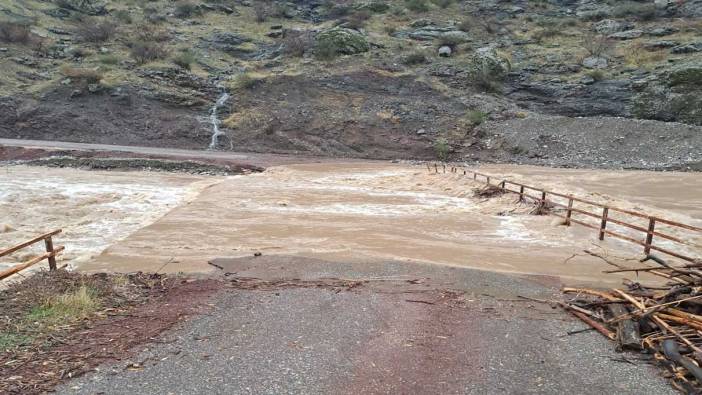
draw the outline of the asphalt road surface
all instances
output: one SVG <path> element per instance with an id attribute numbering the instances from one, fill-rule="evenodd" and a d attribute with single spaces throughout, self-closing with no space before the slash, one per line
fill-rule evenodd
<path id="1" fill-rule="evenodd" d="M 537 394 L 669 394 L 676 393 L 660 375 L 660 370 L 640 360 L 637 354 L 620 354 L 614 351 L 614 345 L 596 332 L 588 331 L 570 335 L 566 332 L 586 328 L 580 322 L 549 305 L 522 298 L 551 298 L 557 295 L 558 280 L 546 277 L 518 277 L 462 268 L 403 262 L 334 263 L 297 257 L 264 257 L 214 260 L 232 286 L 217 296 L 210 311 L 163 335 L 130 360 L 103 367 L 58 389 L 59 394 L 197 394 L 349 394 L 353 393 L 404 394 Z M 339 284 L 339 278 L 369 280 L 361 285 Z"/>

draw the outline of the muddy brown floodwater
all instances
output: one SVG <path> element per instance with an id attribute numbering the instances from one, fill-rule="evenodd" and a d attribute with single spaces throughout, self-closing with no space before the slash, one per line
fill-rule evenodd
<path id="1" fill-rule="evenodd" d="M 227 177 L 203 189 L 198 196 L 175 208 L 159 219 L 106 249 L 98 258 L 79 266 L 85 270 L 200 272 L 213 270 L 206 262 L 212 258 L 249 256 L 255 253 L 305 256 L 339 262 L 397 260 L 426 262 L 505 272 L 559 276 L 567 283 L 619 282 L 621 277 L 601 274 L 611 266 L 581 252 L 586 248 L 611 256 L 640 257 L 640 247 L 613 239 L 598 242 L 592 230 L 580 226 L 564 227 L 555 217 L 527 215 L 530 207 L 516 205 L 514 194 L 487 200 L 473 197 L 473 190 L 481 185 L 458 174 L 429 174 L 422 166 L 376 163 L 305 164 L 274 167 L 260 174 Z M 671 173 L 571 170 L 513 166 L 486 166 L 483 171 L 505 175 L 540 185 L 625 207 L 648 210 L 659 215 L 693 224 L 702 222 L 700 175 L 692 173 Z"/>
<path id="2" fill-rule="evenodd" d="M 55 244 L 66 246 L 65 253 L 59 257 L 60 264 L 75 267 L 101 253 L 103 249 L 156 220 L 173 208 L 197 196 L 199 190 L 218 179 L 166 173 L 85 171 L 76 169 L 15 166 L 6 166 L 0 169 L 0 249 L 14 245 L 54 229 L 63 229 L 62 233 L 55 237 Z M 43 252 L 43 243 L 39 243 L 0 260 L 0 269 L 15 265 Z"/>

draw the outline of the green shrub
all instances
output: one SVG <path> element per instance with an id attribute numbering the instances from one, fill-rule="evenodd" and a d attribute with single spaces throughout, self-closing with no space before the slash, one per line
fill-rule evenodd
<path id="1" fill-rule="evenodd" d="M 340 54 L 339 49 L 337 44 L 330 40 L 326 40 L 317 43 L 315 47 L 315 55 L 318 59 L 323 60 L 330 60 L 336 58 Z"/>
<path id="2" fill-rule="evenodd" d="M 402 17 L 406 15 L 407 11 L 405 7 L 399 6 L 396 5 L 396 6 L 391 7 L 390 13 L 394 16 L 398 17 Z"/>
<path id="3" fill-rule="evenodd" d="M 397 30 L 397 28 L 393 25 L 385 25 L 383 29 L 385 33 L 389 35 L 393 35 Z"/>
<path id="4" fill-rule="evenodd" d="M 452 3 L 453 5 L 453 0 L 431 0 L 432 3 L 439 7 L 444 9 L 449 7 Z"/>
<path id="5" fill-rule="evenodd" d="M 269 15 L 275 18 L 287 18 L 289 19 L 294 17 L 294 11 L 291 7 L 284 3 L 279 3 L 277 2 L 270 8 Z"/>
<path id="6" fill-rule="evenodd" d="M 444 46 L 448 46 L 455 51 L 457 47 L 465 41 L 463 37 L 456 35 L 449 35 L 447 34 L 440 37 L 435 41 L 438 47 Z"/>
<path id="7" fill-rule="evenodd" d="M 163 22 L 167 19 L 165 15 L 161 13 L 159 9 L 152 7 L 147 7 L 143 9 L 144 17 L 149 23 L 153 23 L 158 24 Z"/>
<path id="8" fill-rule="evenodd" d="M 363 9 L 366 9 L 374 13 L 379 14 L 387 12 L 390 8 L 390 6 L 388 3 L 380 1 L 376 1 L 378 2 L 372 2 L 367 4 L 363 6 Z"/>
<path id="9" fill-rule="evenodd" d="M 415 12 L 425 12 L 429 11 L 429 5 L 427 1 L 425 0 L 405 0 L 405 5 L 408 10 Z"/>
<path id="10" fill-rule="evenodd" d="M 476 26 L 476 22 L 474 18 L 472 17 L 464 17 L 459 23 L 457 26 L 458 29 L 465 32 L 470 32 L 473 27 Z"/>
<path id="11" fill-rule="evenodd" d="M 104 55 L 100 55 L 98 59 L 100 63 L 108 65 L 115 65 L 119 63 L 120 58 L 117 56 L 113 54 L 106 54 Z"/>
<path id="12" fill-rule="evenodd" d="M 422 51 L 416 51 L 406 56 L 402 59 L 402 63 L 409 66 L 412 65 L 422 64 L 427 62 L 427 58 L 425 53 Z"/>
<path id="13" fill-rule="evenodd" d="M 261 80 L 253 77 L 250 73 L 242 73 L 237 76 L 234 81 L 233 86 L 234 90 L 250 90 L 254 88 Z"/>
<path id="14" fill-rule="evenodd" d="M 488 114 L 484 112 L 477 110 L 470 110 L 466 115 L 467 120 L 474 126 L 478 126 L 482 124 L 487 118 Z"/>
<path id="15" fill-rule="evenodd" d="M 31 29 L 29 24 L 5 21 L 0 21 L 0 41 L 7 43 L 13 43 L 26 44 L 32 41 L 33 34 L 31 33 Z"/>
<path id="16" fill-rule="evenodd" d="M 584 21 L 597 21 L 610 17 L 610 12 L 604 9 L 599 9 L 593 11 L 582 13 L 579 18 Z"/>
<path id="17" fill-rule="evenodd" d="M 181 1 L 176 4 L 174 14 L 178 18 L 188 18 L 195 15 L 201 15 L 202 12 L 200 8 L 197 4 L 187 1 Z"/>
<path id="18" fill-rule="evenodd" d="M 675 86 L 702 87 L 702 67 L 696 67 L 692 66 L 694 67 L 689 67 L 677 69 L 670 72 L 668 79 L 668 85 Z"/>
<path id="19" fill-rule="evenodd" d="M 190 71 L 192 65 L 197 61 L 196 57 L 194 53 L 188 50 L 183 50 L 175 55 L 172 59 L 173 63 L 182 68 Z"/>
<path id="20" fill-rule="evenodd" d="M 346 26 L 353 29 L 360 29 L 364 27 L 367 20 L 371 18 L 371 12 L 367 10 L 359 10 L 353 14 L 349 17 L 347 23 L 346 21 Z"/>
<path id="21" fill-rule="evenodd" d="M 604 71 L 600 70 L 592 70 L 585 73 L 595 81 L 602 81 L 606 79 L 606 75 Z"/>
<path id="22" fill-rule="evenodd" d="M 450 146 L 447 139 L 443 138 L 437 138 L 434 142 L 434 150 L 437 158 L 442 161 L 446 161 L 448 158 L 450 150 Z"/>
<path id="23" fill-rule="evenodd" d="M 622 2 L 614 8 L 613 13 L 614 16 L 620 18 L 632 17 L 641 20 L 651 20 L 656 18 L 656 8 L 655 4 L 651 3 Z"/>
<path id="24" fill-rule="evenodd" d="M 352 10 L 349 6 L 341 4 L 331 6 L 327 8 L 326 14 L 327 18 L 333 19 L 337 19 L 346 16 L 350 14 Z"/>
<path id="25" fill-rule="evenodd" d="M 133 23 L 133 19 L 131 13 L 127 10 L 118 10 L 114 12 L 114 14 L 115 18 L 120 21 L 120 22 L 125 24 L 129 24 Z"/>

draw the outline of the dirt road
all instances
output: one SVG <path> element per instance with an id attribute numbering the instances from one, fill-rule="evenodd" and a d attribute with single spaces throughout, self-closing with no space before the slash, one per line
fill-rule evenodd
<path id="1" fill-rule="evenodd" d="M 261 167 L 266 167 L 286 164 L 303 163 L 339 162 L 338 158 L 261 153 L 241 153 L 229 151 L 194 150 L 136 146 L 126 146 L 102 144 L 82 143 L 54 141 L 11 139 L 0 139 L 0 146 L 32 148 L 51 150 L 103 151 L 108 152 L 138 154 L 146 156 L 154 156 L 184 159 L 196 159 L 225 160 L 231 163 L 238 163 Z M 369 162 L 369 160 L 356 160 L 360 162 Z M 354 161 L 352 158 L 344 161 Z"/>

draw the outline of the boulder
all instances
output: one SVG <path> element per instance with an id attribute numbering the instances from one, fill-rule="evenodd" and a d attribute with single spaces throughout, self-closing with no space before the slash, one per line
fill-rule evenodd
<path id="1" fill-rule="evenodd" d="M 672 48 L 671 49 L 671 53 L 678 54 L 680 54 L 702 52 L 702 42 L 698 43 L 694 43 L 679 45 Z"/>
<path id="2" fill-rule="evenodd" d="M 666 26 L 662 26 L 664 27 L 655 27 L 648 30 L 647 30 L 646 34 L 653 36 L 657 36 L 657 37 L 669 35 L 677 32 L 679 30 L 677 29 L 672 27 Z"/>
<path id="3" fill-rule="evenodd" d="M 441 46 L 438 51 L 438 55 L 442 57 L 450 57 L 452 54 L 452 50 L 450 46 Z"/>
<path id="4" fill-rule="evenodd" d="M 661 41 L 657 41 L 649 42 L 643 44 L 643 48 L 649 51 L 654 51 L 663 49 L 667 48 L 671 48 L 679 45 L 679 43 L 678 42 L 662 40 Z"/>
<path id="5" fill-rule="evenodd" d="M 317 45 L 331 45 L 336 51 L 338 53 L 347 55 L 360 53 L 369 51 L 370 45 L 365 36 L 356 30 L 336 27 L 321 32 L 316 36 Z"/>
<path id="6" fill-rule="evenodd" d="M 583 58 L 582 64 L 584 67 L 592 69 L 603 69 L 608 67 L 608 62 L 606 58 L 594 56 L 591 56 L 584 59 Z"/>
<path id="7" fill-rule="evenodd" d="M 208 40 L 214 48 L 218 49 L 225 52 L 232 52 L 240 50 L 239 46 L 244 43 L 250 42 L 252 40 L 240 34 L 229 32 L 218 32 L 211 34 Z"/>
<path id="8" fill-rule="evenodd" d="M 610 19 L 606 19 L 593 24 L 593 28 L 597 33 L 609 35 L 615 33 L 633 29 L 635 24 L 625 21 L 619 21 Z"/>
<path id="9" fill-rule="evenodd" d="M 445 40 L 454 43 L 462 43 L 470 41 L 471 37 L 469 33 L 459 30 L 453 26 L 448 26 L 444 27 L 432 25 L 431 24 L 425 26 L 397 32 L 393 34 L 394 37 L 401 38 L 408 38 L 420 41 Z"/>
<path id="10" fill-rule="evenodd" d="M 499 80 L 504 79 L 511 69 L 511 63 L 506 59 L 501 57 L 493 47 L 484 47 L 476 50 L 471 58 L 468 71 L 469 75 L 488 74 L 493 78 Z"/>
<path id="11" fill-rule="evenodd" d="M 642 30 L 633 29 L 635 30 L 628 30 L 615 33 L 609 35 L 608 37 L 614 39 L 626 40 L 633 39 L 640 37 L 644 34 Z"/>
<path id="12" fill-rule="evenodd" d="M 678 11 L 678 15 L 682 17 L 688 17 L 686 18 L 695 17 L 702 17 L 702 0 L 689 0 L 682 2 L 678 1 L 675 3 L 679 5 Z"/>

